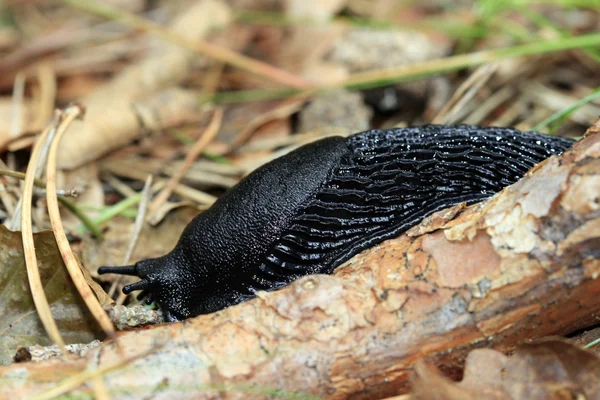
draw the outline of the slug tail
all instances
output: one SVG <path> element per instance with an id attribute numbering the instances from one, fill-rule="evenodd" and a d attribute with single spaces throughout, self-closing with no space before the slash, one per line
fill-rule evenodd
<path id="1" fill-rule="evenodd" d="M 126 266 L 119 266 L 115 267 L 105 266 L 98 268 L 98 274 L 115 273 L 115 274 L 135 276 L 139 276 L 138 273 L 136 265 L 130 265 Z"/>

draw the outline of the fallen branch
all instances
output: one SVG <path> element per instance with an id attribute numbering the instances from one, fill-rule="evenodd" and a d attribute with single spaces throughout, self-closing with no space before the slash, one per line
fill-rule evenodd
<path id="1" fill-rule="evenodd" d="M 596 314 L 600 309 L 600 204 L 600 123 L 596 124 L 580 142 L 559 158 L 554 156 L 535 168 L 526 177 L 487 202 L 470 207 L 455 218 L 461 207 L 438 213 L 404 235 L 361 253 L 331 275 L 308 276 L 277 292 L 260 294 L 259 298 L 213 314 L 148 329 L 121 333 L 117 338 L 128 359 L 137 360 L 126 364 L 111 340 L 92 350 L 83 358 L 34 364 L 17 364 L 0 369 L 0 396 L 8 398 L 38 394 L 55 387 L 52 395 L 69 390 L 79 393 L 88 389 L 76 377 L 98 369 L 110 393 L 123 398 L 141 398 L 160 394 L 173 398 L 245 398 L 275 393 L 285 398 L 299 393 L 335 399 L 352 396 L 376 398 L 406 393 L 413 363 L 426 356 L 451 376 L 460 373 L 465 356 L 470 349 L 487 346 L 506 351 L 531 338 L 568 333 L 597 323 Z"/>

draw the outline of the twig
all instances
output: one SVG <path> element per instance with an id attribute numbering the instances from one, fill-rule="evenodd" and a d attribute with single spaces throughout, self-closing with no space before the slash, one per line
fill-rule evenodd
<path id="1" fill-rule="evenodd" d="M 79 209 L 73 202 L 66 198 L 66 195 L 59 195 L 58 198 L 59 202 L 75 215 L 83 224 L 90 232 L 95 239 L 101 236 L 101 233 L 99 229 L 84 212 Z M 11 170 L 5 169 L 0 169 L 0 175 L 10 176 L 18 179 L 25 180 L 26 174 L 19 172 Z M 34 177 L 34 185 L 40 188 L 46 189 L 46 183 L 39 179 Z"/>
<path id="2" fill-rule="evenodd" d="M 159 208 L 169 197 L 179 182 L 192 165 L 194 161 L 214 138 L 219 130 L 221 124 L 223 113 L 221 109 L 217 108 L 214 112 L 213 117 L 209 125 L 199 139 L 189 151 L 186 156 L 183 164 L 180 168 L 169 180 L 166 186 L 152 202 L 149 207 L 150 217 L 150 224 L 156 217 L 156 212 Z"/>
<path id="3" fill-rule="evenodd" d="M 25 85 L 25 75 L 23 72 L 19 72 L 15 77 L 13 89 L 12 104 L 12 114 L 11 133 L 11 137 L 14 138 L 20 136 L 23 128 L 23 105 Z"/>
<path id="4" fill-rule="evenodd" d="M 152 190 L 153 176 L 149 175 L 145 181 L 143 189 L 141 193 L 141 199 L 134 225 L 134 231 L 132 234 L 132 238 L 130 242 L 125 255 L 123 259 L 122 265 L 127 265 L 129 261 L 137 243 L 138 238 L 143 226 L 144 219 L 148 208 L 149 200 L 152 194 Z"/>
<path id="5" fill-rule="evenodd" d="M 431 123 L 444 123 L 449 124 L 456 121 L 456 116 L 481 88 L 492 76 L 498 68 L 498 64 L 487 64 L 479 67 L 462 83 L 448 102 L 438 113 L 433 119 Z"/>
<path id="6" fill-rule="evenodd" d="M 86 305 L 101 327 L 108 337 L 112 338 L 116 335 L 114 326 L 103 309 L 99 301 L 90 288 L 71 249 L 62 224 L 56 193 L 56 179 L 58 146 L 63 136 L 73 121 L 83 113 L 83 109 L 79 106 L 75 105 L 67 108 L 63 113 L 56 135 L 51 144 L 48 156 L 47 169 L 47 194 L 46 198 L 48 206 L 48 211 L 57 244 L 68 272 L 75 286 Z"/>
<path id="7" fill-rule="evenodd" d="M 27 272 L 30 287 L 34 303 L 41 321 L 46 331 L 53 342 L 58 345 L 62 353 L 66 354 L 64 341 L 52 316 L 50 308 L 40 276 L 35 249 L 31 221 L 31 212 L 34 177 L 36 172 L 36 167 L 41 155 L 42 150 L 58 122 L 58 118 L 55 118 L 54 123 L 44 131 L 38 140 L 33 150 L 28 166 L 22 194 L 21 229 L 24 253 Z"/>
<path id="8" fill-rule="evenodd" d="M 20 172 L 7 169 L 0 169 L 0 175 L 7 176 L 22 180 L 25 180 L 27 174 Z M 35 178 L 34 177 L 33 183 L 34 181 L 34 185 L 40 188 L 46 188 L 46 184 L 41 179 Z"/>
<path id="9" fill-rule="evenodd" d="M 141 193 L 141 200 L 138 208 L 134 225 L 134 230 L 131 235 L 130 241 L 126 252 L 123 258 L 121 265 L 128 265 L 132 254 L 138 241 L 140 233 L 144 225 L 144 221 L 146 216 L 149 202 L 152 195 L 152 185 L 153 179 L 152 175 L 149 175 L 144 183 L 144 187 Z M 109 290 L 108 294 L 111 298 L 124 277 L 120 274 L 117 279 L 113 281 Z M 127 296 L 122 293 L 120 293 L 116 302 L 118 305 L 122 305 Z"/>
<path id="10" fill-rule="evenodd" d="M 473 125 L 481 124 L 481 122 L 500 106 L 511 99 L 514 99 L 516 94 L 514 88 L 510 86 L 505 86 L 496 91 L 487 98 L 482 103 L 478 104 L 477 108 L 462 120 L 463 123 Z"/>
<path id="11" fill-rule="evenodd" d="M 143 182 L 147 176 L 147 172 L 138 170 L 134 170 L 129 167 L 131 164 L 115 162 L 106 162 L 102 164 L 102 169 L 115 175 Z M 180 183 L 174 188 L 174 193 L 195 203 L 211 205 L 218 198 L 214 196 L 202 191 L 195 189 Z M 159 187 L 158 191 L 163 188 L 167 181 L 164 179 L 156 179 L 153 190 Z"/>

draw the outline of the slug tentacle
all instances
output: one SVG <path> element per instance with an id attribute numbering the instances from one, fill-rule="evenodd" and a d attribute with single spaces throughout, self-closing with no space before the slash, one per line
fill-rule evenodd
<path id="1" fill-rule="evenodd" d="M 98 273 L 100 274 L 113 273 L 122 275 L 137 276 L 138 276 L 136 265 L 129 265 L 127 266 L 117 266 L 113 267 L 107 266 L 99 267 L 98 269 Z"/>
<path id="2" fill-rule="evenodd" d="M 148 288 L 149 282 L 146 280 L 140 280 L 140 281 L 124 286 L 122 290 L 124 294 L 129 294 L 134 291 L 139 290 L 145 290 Z"/>
<path id="3" fill-rule="evenodd" d="M 160 304 L 169 322 L 219 310 L 252 298 L 258 290 L 275 290 L 304 275 L 318 273 L 330 273 L 339 265 L 364 249 L 399 235 L 432 213 L 464 202 L 471 204 L 488 198 L 519 179 L 534 165 L 569 148 L 573 140 L 506 128 L 428 125 L 419 127 L 361 132 L 346 138 L 326 138 L 304 146 L 259 168 L 227 192 L 208 210 L 198 216 L 187 226 L 173 251 L 162 257 L 140 261 L 133 266 L 100 268 L 98 273 L 116 273 L 139 276 L 143 280 L 124 287 L 125 294 L 141 288 Z"/>

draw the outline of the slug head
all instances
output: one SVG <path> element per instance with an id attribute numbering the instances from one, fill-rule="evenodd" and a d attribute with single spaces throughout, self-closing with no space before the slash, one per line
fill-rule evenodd
<path id="1" fill-rule="evenodd" d="M 289 278 L 263 278 L 259 269 L 263 260 L 284 232 L 290 222 L 326 180 L 329 173 L 348 152 L 346 140 L 340 137 L 331 137 L 304 146 L 257 169 L 221 196 L 209 209 L 195 217 L 184 230 L 177 244 L 171 252 L 162 257 L 142 261 L 132 266 L 100 268 L 99 273 L 115 273 L 138 276 L 143 280 L 124 287 L 123 292 L 128 293 L 134 290 L 144 290 L 161 306 L 167 321 L 175 321 L 220 310 L 254 297 L 256 290 L 275 289 Z"/>
<path id="2" fill-rule="evenodd" d="M 164 256 L 140 261 L 133 265 L 112 267 L 105 266 L 98 269 L 98 274 L 112 273 L 140 277 L 140 281 L 124 286 L 122 290 L 125 295 L 137 290 L 143 290 L 138 299 L 146 297 L 146 304 L 156 301 L 162 310 L 166 321 L 174 322 L 189 318 L 192 314 L 189 308 L 190 301 L 189 297 L 189 289 L 185 287 L 185 273 L 179 268 L 182 264 L 173 259 L 172 254 Z"/>

